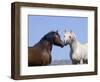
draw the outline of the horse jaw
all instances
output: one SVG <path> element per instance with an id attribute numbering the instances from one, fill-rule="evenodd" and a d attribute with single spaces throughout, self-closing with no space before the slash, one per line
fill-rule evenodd
<path id="1" fill-rule="evenodd" d="M 64 47 L 64 42 L 62 41 L 59 43 L 55 43 L 53 44 L 62 48 Z"/>

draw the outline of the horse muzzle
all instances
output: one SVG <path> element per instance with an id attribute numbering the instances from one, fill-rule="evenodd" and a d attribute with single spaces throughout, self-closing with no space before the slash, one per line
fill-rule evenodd
<path id="1" fill-rule="evenodd" d="M 61 48 L 65 47 L 64 46 L 64 42 L 62 40 L 61 42 Z"/>
<path id="2" fill-rule="evenodd" d="M 64 46 L 67 46 L 69 44 L 66 42 L 64 42 Z"/>

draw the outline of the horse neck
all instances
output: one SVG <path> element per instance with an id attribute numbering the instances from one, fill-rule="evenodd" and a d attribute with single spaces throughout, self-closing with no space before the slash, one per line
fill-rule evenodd
<path id="1" fill-rule="evenodd" d="M 71 50 L 74 51 L 75 51 L 75 50 L 77 47 L 79 43 L 77 39 L 74 39 L 72 43 L 70 45 Z"/>
<path id="2" fill-rule="evenodd" d="M 53 50 L 52 49 L 52 45 L 49 41 L 45 40 L 41 41 L 40 43 L 43 48 L 43 49 L 47 49 L 49 51 Z"/>

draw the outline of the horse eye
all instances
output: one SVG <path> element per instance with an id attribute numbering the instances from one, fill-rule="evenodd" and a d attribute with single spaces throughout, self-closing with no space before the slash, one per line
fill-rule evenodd
<path id="1" fill-rule="evenodd" d="M 68 37 L 71 38 L 71 36 Z"/>

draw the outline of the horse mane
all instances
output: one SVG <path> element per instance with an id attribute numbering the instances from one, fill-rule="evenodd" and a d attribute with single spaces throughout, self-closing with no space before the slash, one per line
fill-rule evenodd
<path id="1" fill-rule="evenodd" d="M 52 31 L 51 31 L 49 32 L 43 36 L 40 40 L 40 42 L 44 41 L 45 40 L 49 41 L 51 43 L 53 42 L 50 40 L 54 35 L 54 34 L 58 32 Z"/>

